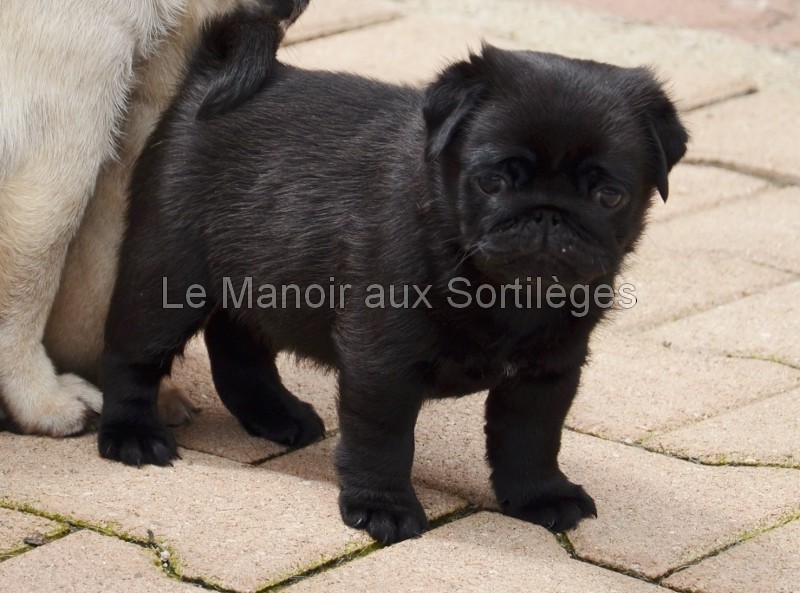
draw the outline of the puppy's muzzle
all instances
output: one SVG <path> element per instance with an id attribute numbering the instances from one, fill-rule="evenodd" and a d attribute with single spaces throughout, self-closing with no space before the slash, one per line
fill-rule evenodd
<path id="1" fill-rule="evenodd" d="M 588 280 L 606 272 L 612 264 L 610 253 L 569 221 L 569 213 L 552 207 L 534 207 L 508 217 L 493 226 L 484 236 L 479 251 L 487 266 L 495 269 L 503 275 L 518 276 L 548 276 L 557 275 L 566 282 Z"/>
<path id="2" fill-rule="evenodd" d="M 522 256 L 544 250 L 547 246 L 549 237 L 563 222 L 563 214 L 557 210 L 549 208 L 532 208 L 504 219 L 493 227 L 488 234 L 489 241 L 487 245 L 488 251 L 500 254 Z"/>

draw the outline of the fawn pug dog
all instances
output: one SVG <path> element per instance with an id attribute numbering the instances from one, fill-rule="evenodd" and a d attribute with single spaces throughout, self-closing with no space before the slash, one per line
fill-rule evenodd
<path id="1" fill-rule="evenodd" d="M 102 368 L 105 399 L 98 437 L 100 455 L 129 464 L 168 464 L 178 456 L 172 435 L 153 410 L 159 383 L 189 338 L 203 327 L 216 388 L 224 404 L 252 434 L 299 447 L 323 436 L 323 425 L 315 410 L 284 388 L 273 360 L 284 349 L 338 371 L 340 441 L 336 456 L 342 520 L 387 544 L 414 536 L 425 530 L 427 520 L 410 481 L 416 417 L 424 400 L 488 390 L 485 433 L 493 487 L 502 509 L 509 514 L 561 532 L 597 512 L 592 498 L 560 471 L 557 459 L 563 422 L 577 390 L 590 335 L 607 308 L 597 289 L 610 284 L 641 235 L 653 193 L 668 197 L 668 172 L 684 154 L 688 137 L 671 101 L 650 72 L 541 53 L 486 48 L 466 60 L 451 64 L 426 89 L 394 86 L 346 74 L 302 70 L 277 63 L 264 84 L 236 109 L 221 115 L 207 114 L 207 97 L 226 39 L 246 24 L 214 24 L 182 88 L 148 143 L 133 177 L 129 224 L 108 320 Z M 553 287 L 555 276 L 565 292 L 582 285 L 595 296 L 583 314 L 570 303 L 538 305 L 511 297 L 491 303 L 486 292 L 512 288 L 517 295 L 539 278 Z M 410 288 L 415 298 L 396 306 L 380 290 L 397 295 Z M 304 298 L 291 297 L 281 302 L 282 290 L 296 285 Z M 335 300 L 324 301 L 329 285 Z"/>
<path id="2" fill-rule="evenodd" d="M 61 436 L 82 432 L 103 403 L 101 393 L 96 387 L 105 321 L 116 271 L 118 249 L 124 227 L 125 197 L 130 171 L 150 132 L 180 83 L 189 51 L 195 44 L 203 21 L 243 6 L 279 18 L 283 30 L 305 10 L 307 0 L 5 0 L 0 15 L 0 133 L 0 420 L 21 432 Z M 167 387 L 160 402 L 171 424 L 185 419 L 190 407 L 177 391 Z M 254 55 L 237 68 L 261 68 L 272 56 Z M 225 95 L 225 72 L 221 72 L 217 93 L 220 104 L 233 98 Z"/>

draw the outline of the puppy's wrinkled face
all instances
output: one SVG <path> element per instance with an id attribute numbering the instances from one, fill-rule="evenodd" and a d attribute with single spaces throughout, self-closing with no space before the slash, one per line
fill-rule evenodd
<path id="1" fill-rule="evenodd" d="M 444 161 L 452 212 L 459 230 L 462 247 L 488 276 L 503 282 L 530 277 L 555 278 L 562 284 L 586 283 L 614 274 L 642 232 L 647 208 L 656 189 L 667 199 L 667 172 L 684 153 L 687 137 L 674 108 L 648 70 L 628 69 L 534 52 L 507 52 L 486 46 L 482 54 L 449 68 L 429 90 L 425 111 L 429 130 L 429 158 Z"/>

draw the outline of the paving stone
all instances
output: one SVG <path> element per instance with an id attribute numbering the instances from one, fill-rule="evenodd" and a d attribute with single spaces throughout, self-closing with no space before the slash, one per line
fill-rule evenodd
<path id="1" fill-rule="evenodd" d="M 641 20 L 675 26 L 685 26 L 715 29 L 753 41 L 800 47 L 800 2 L 796 0 L 705 0 L 701 3 L 694 0 L 677 0 L 669 3 L 645 2 L 634 0 L 554 0 L 559 3 L 565 3 L 584 9 L 606 13 L 629 19 Z"/>
<path id="2" fill-rule="evenodd" d="M 453 59 L 464 57 L 468 49 L 478 49 L 483 39 L 500 47 L 523 49 L 537 49 L 536 44 L 526 47 L 484 31 L 466 21 L 424 18 L 412 16 L 331 38 L 321 39 L 287 49 L 282 55 L 283 60 L 303 67 L 353 71 L 383 80 L 419 83 L 429 80 L 441 67 Z M 726 75 L 718 70 L 686 66 L 675 71 L 663 72 L 659 75 L 666 81 L 681 109 L 688 110 L 746 93 L 754 89 L 754 84 L 745 77 Z M 364 52 L 362 47 L 370 47 L 370 52 Z"/>
<path id="3" fill-rule="evenodd" d="M 643 334 L 647 338 L 659 341 L 666 341 L 684 350 L 713 352 L 746 357 L 755 357 L 778 360 L 800 368 L 800 282 L 794 282 L 716 308 L 705 312 L 658 327 Z"/>
<path id="4" fill-rule="evenodd" d="M 248 434 L 222 403 L 214 388 L 209 366 L 208 355 L 202 340 L 195 339 L 188 346 L 184 360 L 176 362 L 173 377 L 175 384 L 184 390 L 196 406 L 201 410 L 188 425 L 174 429 L 179 444 L 187 448 L 224 457 L 245 463 L 251 463 L 271 457 L 286 451 L 287 447 Z M 322 418 L 328 431 L 335 430 L 338 426 L 336 410 L 336 378 L 334 373 L 326 373 L 301 363 L 286 355 L 279 355 L 278 367 L 286 387 L 299 397 L 313 405 Z"/>
<path id="5" fill-rule="evenodd" d="M 563 466 L 568 475 L 594 496 L 599 510 L 599 519 L 581 523 L 569 537 L 579 557 L 605 565 L 631 571 L 651 578 L 658 578 L 673 569 L 740 540 L 743 535 L 761 527 L 773 525 L 800 512 L 800 474 L 797 470 L 785 469 L 704 466 L 589 437 L 578 435 L 565 441 L 562 454 Z"/>
<path id="6" fill-rule="evenodd" d="M 566 431 L 561 456 L 561 467 L 571 479 L 584 485 L 597 502 L 600 519 L 584 521 L 569 537 L 581 558 L 654 578 L 735 541 L 743 534 L 761 526 L 774 524 L 784 517 L 800 511 L 800 473 L 791 469 L 724 467 L 707 467 L 596 438 Z M 416 484 L 459 495 L 484 508 L 497 508 L 490 485 L 483 435 L 483 396 L 479 394 L 455 400 L 434 401 L 423 409 L 416 429 L 416 450 L 413 477 Z M 297 473 L 307 479 L 324 479 L 318 468 L 329 466 L 330 443 L 323 443 L 269 462 L 267 466 L 276 471 Z M 299 456 L 287 467 L 291 456 Z"/>
<path id="7" fill-rule="evenodd" d="M 281 51 L 281 60 L 304 68 L 348 71 L 390 82 L 421 83 L 432 79 L 441 69 L 452 61 L 465 58 L 470 50 L 479 50 L 483 40 L 505 48 L 513 46 L 512 42 L 492 37 L 471 23 L 455 19 L 447 20 L 413 16 L 351 32 L 344 35 L 319 39 L 292 46 Z"/>
<path id="8" fill-rule="evenodd" d="M 22 549 L 26 546 L 24 540 L 30 536 L 41 535 L 46 539 L 57 535 L 65 531 L 65 526 L 51 520 L 28 514 L 0 508 L 0 559 L 6 554 Z"/>
<path id="9" fill-rule="evenodd" d="M 727 467 L 707 467 L 649 452 L 641 449 L 567 431 L 564 435 L 560 465 L 568 477 L 584 486 L 597 502 L 600 518 L 583 522 L 569 537 L 581 558 L 654 578 L 735 541 L 742 534 L 800 511 L 800 473 L 791 469 Z M 415 483 L 466 497 L 470 501 L 488 508 L 496 508 L 489 481 L 489 470 L 484 460 L 485 450 L 483 435 L 483 397 L 470 396 L 456 400 L 436 401 L 423 409 L 416 433 Z"/>
<path id="10" fill-rule="evenodd" d="M 591 359 L 584 371 L 581 388 L 567 420 L 568 425 L 577 430 L 611 439 L 632 442 L 645 438 L 655 432 L 664 432 L 800 386 L 800 371 L 773 362 L 715 357 L 677 351 L 659 344 L 611 334 L 592 341 Z"/>
<path id="11" fill-rule="evenodd" d="M 339 516 L 336 487 L 326 482 L 307 480 L 182 449 L 183 459 L 170 468 L 131 468 L 98 458 L 95 437 L 59 440 L 3 435 L 3 446 L 15 451 L 14 457 L 0 457 L 0 494 L 8 501 L 78 520 L 141 541 L 148 541 L 148 531 L 152 531 L 156 541 L 172 550 L 172 564 L 180 575 L 238 591 L 254 591 L 326 561 L 357 550 L 372 543 L 367 534 L 345 527 Z M 463 500 L 442 494 L 428 493 L 425 498 L 431 518 L 447 514 L 463 506 Z"/>
<path id="12" fill-rule="evenodd" d="M 322 2 L 312 2 L 298 21 L 287 32 L 285 43 L 292 44 L 307 40 L 328 36 L 390 20 L 398 15 L 397 9 L 394 5 L 376 0 L 365 2 L 361 0 L 326 0 Z"/>
<path id="13" fill-rule="evenodd" d="M 758 178 L 715 167 L 680 163 L 671 172 L 669 178 L 670 195 L 666 203 L 656 196 L 649 216 L 651 224 L 674 219 L 683 216 L 754 195 L 771 187 L 768 182 Z"/>
<path id="14" fill-rule="evenodd" d="M 795 390 L 708 419 L 698 423 L 646 440 L 643 445 L 657 451 L 663 451 L 709 462 L 788 465 L 800 468 L 800 390 Z"/>
<path id="15" fill-rule="evenodd" d="M 483 424 L 483 404 L 486 394 L 478 394 L 462 398 L 457 401 L 435 400 L 423 407 L 416 428 L 416 447 L 412 478 L 417 493 L 423 503 L 426 491 L 429 487 L 435 491 L 457 493 L 473 503 L 488 508 L 498 508 L 489 484 L 489 471 L 485 459 Z M 310 480 L 322 480 L 336 483 L 332 460 L 338 436 L 264 463 L 266 469 Z"/>
<path id="16" fill-rule="evenodd" d="M 758 536 L 672 576 L 665 581 L 668 586 L 687 591 L 696 591 L 706 593 L 797 593 L 800 588 L 797 583 L 800 572 L 800 520 L 795 520 L 787 525 Z"/>
<path id="17" fill-rule="evenodd" d="M 636 297 L 636 303 L 628 309 L 620 307 L 607 313 L 607 325 L 613 329 L 634 332 L 644 330 L 754 294 L 758 294 L 791 281 L 798 276 L 794 273 L 747 260 L 747 255 L 725 252 L 717 249 L 712 245 L 706 249 L 697 245 L 699 241 L 693 238 L 688 245 L 680 238 L 669 239 L 668 234 L 651 228 L 642 240 L 637 251 L 628 258 L 625 268 L 616 280 L 616 289 L 628 284 L 628 292 Z"/>
<path id="18" fill-rule="evenodd" d="M 652 224 L 618 280 L 617 285 L 628 284 L 633 286 L 638 300 L 635 306 L 609 315 L 613 328 L 631 331 L 646 329 L 751 295 L 756 295 L 796 279 L 800 270 L 800 244 L 796 239 L 800 234 L 800 188 L 790 188 L 732 200 L 720 206 Z"/>
<path id="19" fill-rule="evenodd" d="M 302 479 L 326 482 L 333 484 L 338 484 L 333 462 L 335 449 L 339 437 L 333 437 L 299 450 L 274 458 L 261 465 L 265 469 L 279 473 L 297 477 Z M 443 503 L 452 505 L 445 512 L 451 512 L 467 505 L 465 500 L 456 500 L 449 496 L 443 496 L 440 491 L 429 488 L 414 475 L 415 489 L 421 502 L 426 509 L 435 509 L 437 516 L 445 515 Z"/>
<path id="20" fill-rule="evenodd" d="M 6 593 L 29 593 L 37 591 L 45 592 L 76 593 L 98 592 L 109 593 L 197 593 L 204 590 L 195 586 L 172 579 L 159 569 L 154 553 L 132 544 L 84 530 L 0 564 L 0 589 Z"/>
<path id="21" fill-rule="evenodd" d="M 526 0 L 505 0 L 501 2 L 482 2 L 474 0 L 403 0 L 401 4 L 418 14 L 426 13 L 437 18 L 449 16 L 468 17 L 489 31 L 514 40 L 527 48 L 631 66 L 652 64 L 662 76 L 668 79 L 683 70 L 696 70 L 704 74 L 699 77 L 686 77 L 691 83 L 686 90 L 692 91 L 691 85 L 719 87 L 713 80 L 752 80 L 759 89 L 782 89 L 795 92 L 800 86 L 796 55 L 791 52 L 781 52 L 769 47 L 754 45 L 714 31 L 704 31 L 668 26 L 658 23 L 632 23 L 559 4 Z"/>
<path id="22" fill-rule="evenodd" d="M 626 576 L 573 560 L 544 529 L 492 513 L 480 513 L 443 526 L 428 533 L 418 540 L 408 541 L 380 550 L 342 566 L 305 580 L 287 590 L 292 592 L 325 593 L 371 593 L 384 590 L 409 592 L 440 593 L 464 591 L 573 593 L 577 591 L 615 593 L 640 593 L 664 591 L 660 588 Z"/>
<path id="23" fill-rule="evenodd" d="M 750 78 L 742 76 L 738 77 L 727 75 L 717 70 L 700 67 L 684 66 L 668 71 L 664 68 L 656 69 L 660 78 L 665 84 L 670 96 L 674 101 L 681 112 L 687 112 L 718 103 L 729 99 L 747 95 L 757 91 L 757 86 Z"/>
<path id="24" fill-rule="evenodd" d="M 648 232 L 648 241 L 660 247 L 666 245 L 678 245 L 688 250 L 742 257 L 754 262 L 795 273 L 800 273 L 800 244 L 797 240 L 800 235 L 800 187 L 777 189 L 678 219 L 652 225 Z"/>
<path id="25" fill-rule="evenodd" d="M 800 163 L 800 149 L 795 132 L 800 126 L 800 93 L 761 92 L 750 96 L 740 98 L 693 112 L 688 118 L 690 129 L 694 131 L 688 157 L 697 160 L 720 161 L 739 167 L 742 171 L 754 171 L 799 183 L 798 163 Z"/>

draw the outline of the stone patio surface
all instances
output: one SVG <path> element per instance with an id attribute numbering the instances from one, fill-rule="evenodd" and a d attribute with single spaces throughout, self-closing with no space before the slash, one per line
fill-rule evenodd
<path id="1" fill-rule="evenodd" d="M 304 67 L 348 70 L 391 81 L 423 85 L 445 64 L 487 41 L 509 48 L 527 48 L 630 65 L 649 64 L 668 82 L 692 132 L 688 157 L 673 171 L 669 203 L 656 202 L 646 237 L 622 276 L 636 287 L 637 306 L 614 312 L 592 339 L 592 356 L 567 424 L 560 460 L 566 473 L 595 496 L 600 516 L 560 535 L 498 514 L 484 458 L 482 394 L 425 405 L 418 426 L 414 481 L 433 528 L 420 538 L 384 548 L 340 521 L 332 456 L 337 437 L 334 378 L 285 358 L 279 362 L 288 387 L 316 406 L 326 423 L 327 439 L 297 452 L 248 436 L 218 401 L 201 341 L 193 342 L 174 376 L 200 409 L 193 423 L 176 431 L 182 457 L 173 467 L 133 469 L 98 458 L 94 435 L 57 440 L 0 433 L 0 589 L 3 593 L 200 591 L 247 592 L 453 592 L 629 593 L 668 591 L 699 593 L 800 593 L 800 81 L 800 1 L 677 0 L 668 4 L 613 0 L 316 0 L 290 34 L 281 59 Z"/>

